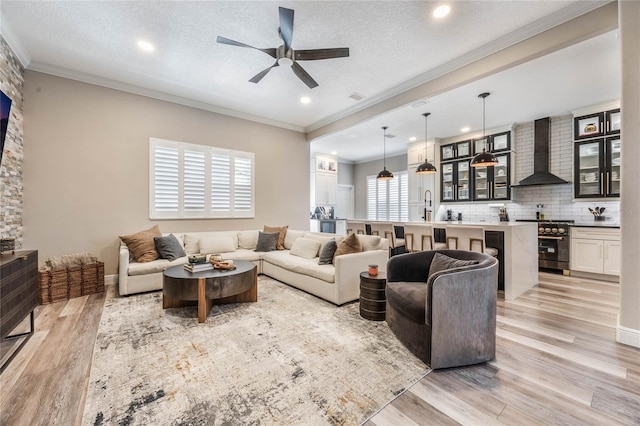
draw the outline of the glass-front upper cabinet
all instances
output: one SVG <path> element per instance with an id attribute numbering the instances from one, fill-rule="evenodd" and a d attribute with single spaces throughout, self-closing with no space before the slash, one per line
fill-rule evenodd
<path id="1" fill-rule="evenodd" d="M 470 189 L 469 160 L 464 160 L 447 163 L 441 163 L 441 201 L 469 201 L 471 198 Z"/>
<path id="2" fill-rule="evenodd" d="M 621 127 L 621 113 L 619 108 L 614 110 L 606 111 L 605 116 L 606 127 L 605 130 L 607 134 L 619 134 Z"/>
<path id="3" fill-rule="evenodd" d="M 441 146 L 441 161 L 445 161 L 450 160 L 469 157 L 471 154 L 471 141 L 463 141 L 461 142 L 453 143 Z"/>
<path id="4" fill-rule="evenodd" d="M 576 182 L 574 194 L 576 198 L 605 197 L 604 172 L 604 139 L 595 139 L 591 141 L 581 142 L 576 142 L 574 155 L 575 177 Z"/>
<path id="5" fill-rule="evenodd" d="M 621 161 L 620 150 L 621 142 L 620 138 L 607 138 L 605 141 L 605 149 L 606 155 L 605 159 L 606 187 L 606 196 L 615 197 L 620 197 L 620 171 Z"/>
<path id="6" fill-rule="evenodd" d="M 488 167 L 476 167 L 472 170 L 474 170 L 474 200 L 489 200 L 490 196 L 489 171 Z"/>
<path id="7" fill-rule="evenodd" d="M 483 138 L 473 140 L 473 148 L 474 156 L 482 152 L 483 148 L 488 152 L 494 153 L 508 151 L 511 149 L 510 144 L 510 139 L 511 131 L 500 133 L 487 136 Z"/>
<path id="8" fill-rule="evenodd" d="M 485 149 L 488 153 L 489 152 L 491 151 L 489 142 L 489 138 L 488 136 L 483 138 L 477 139 L 472 140 L 473 146 L 473 154 L 474 156 L 480 153 Z"/>
<path id="9" fill-rule="evenodd" d="M 497 155 L 498 163 L 493 169 L 491 198 L 495 200 L 505 200 L 510 198 L 510 184 L 509 173 L 510 169 L 509 165 L 510 155 Z"/>
<path id="10" fill-rule="evenodd" d="M 599 137 L 606 135 L 620 134 L 621 124 L 621 119 L 620 108 L 611 110 L 580 116 L 574 118 L 574 139 L 577 140 Z"/>
<path id="11" fill-rule="evenodd" d="M 480 167 L 474 168 L 474 190 L 473 199 L 478 201 L 487 200 L 506 200 L 510 199 L 510 166 L 509 162 L 510 158 L 509 154 L 497 155 L 498 164 L 493 167 Z"/>

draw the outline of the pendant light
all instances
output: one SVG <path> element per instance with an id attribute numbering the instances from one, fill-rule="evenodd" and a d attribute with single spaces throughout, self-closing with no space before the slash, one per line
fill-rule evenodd
<path id="1" fill-rule="evenodd" d="M 485 108 L 486 98 L 490 95 L 489 91 L 481 94 L 477 96 L 483 99 L 483 130 L 484 146 L 482 152 L 474 157 L 471 161 L 470 166 L 473 167 L 492 167 L 498 164 L 498 159 L 494 154 L 486 152 L 487 141 L 485 133 Z"/>
<path id="2" fill-rule="evenodd" d="M 416 170 L 416 174 L 433 174 L 437 172 L 436 167 L 428 161 L 428 145 L 427 141 L 428 129 L 427 125 L 428 117 L 431 114 L 427 112 L 427 113 L 422 114 L 425 118 L 425 159 L 424 163 L 420 164 Z"/>
<path id="3" fill-rule="evenodd" d="M 384 157 L 383 170 L 378 173 L 377 178 L 379 180 L 390 180 L 394 178 L 393 174 L 386 169 L 386 132 L 387 126 L 383 126 L 382 128 L 384 133 L 383 134 L 383 153 Z"/>

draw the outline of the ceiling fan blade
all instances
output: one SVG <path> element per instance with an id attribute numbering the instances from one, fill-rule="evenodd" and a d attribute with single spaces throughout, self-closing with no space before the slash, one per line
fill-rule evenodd
<path id="1" fill-rule="evenodd" d="M 257 83 L 261 81 L 261 79 L 265 77 L 272 68 L 279 66 L 278 62 L 276 61 L 272 66 L 265 69 L 259 73 L 249 80 L 249 81 L 253 83 Z"/>
<path id="2" fill-rule="evenodd" d="M 345 57 L 349 57 L 349 48 L 329 48 L 327 49 L 320 49 L 298 50 L 294 50 L 294 56 L 295 60 L 316 60 L 336 58 Z"/>
<path id="3" fill-rule="evenodd" d="M 318 83 L 301 67 L 298 63 L 294 61 L 291 66 L 295 74 L 311 89 L 312 89 L 318 86 Z"/>
<path id="4" fill-rule="evenodd" d="M 261 51 L 269 55 L 274 58 L 277 58 L 276 49 L 274 48 L 259 48 L 252 46 L 220 36 L 216 38 L 217 43 L 249 48 Z"/>
<path id="5" fill-rule="evenodd" d="M 289 50 L 291 46 L 293 33 L 294 14 L 294 10 L 281 7 L 279 7 L 279 12 L 280 26 L 279 31 L 285 45 L 285 50 Z"/>

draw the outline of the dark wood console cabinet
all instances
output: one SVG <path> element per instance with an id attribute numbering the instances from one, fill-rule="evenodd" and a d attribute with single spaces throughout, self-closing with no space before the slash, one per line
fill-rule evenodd
<path id="1" fill-rule="evenodd" d="M 26 337 L 12 355 L 2 366 L 2 370 L 33 333 L 34 329 L 34 311 L 38 304 L 38 251 L 17 251 L 11 254 L 6 253 L 0 256 L 0 333 L 2 340 L 22 337 Z M 10 335 L 11 331 L 23 321 L 29 315 L 31 322 L 31 330 L 27 333 Z"/>

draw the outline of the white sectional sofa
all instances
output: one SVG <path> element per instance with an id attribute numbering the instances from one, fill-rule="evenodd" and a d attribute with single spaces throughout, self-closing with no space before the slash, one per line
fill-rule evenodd
<path id="1" fill-rule="evenodd" d="M 334 264 L 318 265 L 318 257 L 312 258 L 299 257 L 291 253 L 291 249 L 298 238 L 314 239 L 320 241 L 321 245 L 319 252 L 327 241 L 334 237 L 339 245 L 344 235 L 288 230 L 284 242 L 285 250 L 262 252 L 255 252 L 259 230 L 243 231 L 192 232 L 186 233 L 173 233 L 184 248 L 187 255 L 200 253 L 199 242 L 216 238 L 232 239 L 235 250 L 221 253 L 223 259 L 247 260 L 256 264 L 260 273 L 339 305 L 359 299 L 359 273 L 367 270 L 369 264 L 378 264 L 381 271 L 385 271 L 389 255 L 388 240 L 378 236 L 356 235 L 363 247 L 363 252 L 335 256 Z M 162 273 L 167 267 L 187 263 L 187 256 L 171 261 L 161 258 L 151 262 L 139 263 L 131 260 L 129 250 L 125 244 L 121 242 L 119 257 L 119 295 L 126 295 L 162 289 Z"/>

